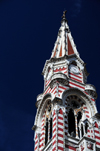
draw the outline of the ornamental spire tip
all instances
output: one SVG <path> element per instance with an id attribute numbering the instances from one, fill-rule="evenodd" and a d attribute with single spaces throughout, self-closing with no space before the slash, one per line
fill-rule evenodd
<path id="1" fill-rule="evenodd" d="M 67 21 L 66 16 L 67 10 L 63 11 L 62 21 Z"/>

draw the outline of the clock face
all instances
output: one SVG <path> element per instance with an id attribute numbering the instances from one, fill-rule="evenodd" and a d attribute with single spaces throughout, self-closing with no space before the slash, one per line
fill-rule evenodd
<path id="1" fill-rule="evenodd" d="M 70 68 L 71 72 L 78 74 L 80 72 L 78 67 L 73 65 L 71 65 Z"/>

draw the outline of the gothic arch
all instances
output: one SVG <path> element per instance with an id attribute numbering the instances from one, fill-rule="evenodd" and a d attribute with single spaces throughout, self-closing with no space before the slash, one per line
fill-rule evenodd
<path id="1" fill-rule="evenodd" d="M 40 126 L 41 121 L 43 116 L 43 114 L 45 111 L 45 109 L 49 101 L 51 103 L 52 98 L 50 93 L 49 93 L 45 95 L 41 102 L 40 106 L 39 107 L 39 111 L 37 117 L 36 121 L 37 119 L 37 126 Z"/>
<path id="2" fill-rule="evenodd" d="M 67 97 L 71 95 L 75 95 L 81 99 L 83 101 L 90 111 L 90 113 L 91 115 L 89 116 L 94 116 L 95 114 L 96 113 L 97 113 L 96 107 L 95 107 L 93 102 L 85 93 L 80 90 L 76 88 L 70 88 L 66 90 L 65 90 L 62 95 L 63 105 L 65 104 L 65 101 Z"/>

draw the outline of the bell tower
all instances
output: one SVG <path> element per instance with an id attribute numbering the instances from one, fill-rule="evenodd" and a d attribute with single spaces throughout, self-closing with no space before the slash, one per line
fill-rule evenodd
<path id="1" fill-rule="evenodd" d="M 80 57 L 71 34 L 65 15 L 67 14 L 65 10 L 62 17 L 61 26 L 58 32 L 57 39 L 54 46 L 50 59 L 46 61 L 42 73 L 44 77 L 44 89 L 43 93 L 38 95 L 36 105 L 37 111 L 34 124 L 33 129 L 35 133 L 34 139 L 35 143 L 34 151 L 100 151 L 100 115 L 97 111 L 96 104 L 95 102 L 97 97 L 96 90 L 94 86 L 90 84 L 87 84 L 87 79 L 88 73 L 84 61 Z"/>

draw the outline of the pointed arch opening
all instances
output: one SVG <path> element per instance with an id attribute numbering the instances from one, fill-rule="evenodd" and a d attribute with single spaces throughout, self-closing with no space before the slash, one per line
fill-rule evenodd
<path id="1" fill-rule="evenodd" d="M 75 119 L 73 111 L 73 109 L 70 109 L 69 113 L 68 114 L 68 128 L 69 134 L 73 137 L 77 136 L 76 135 L 75 123 Z"/>

